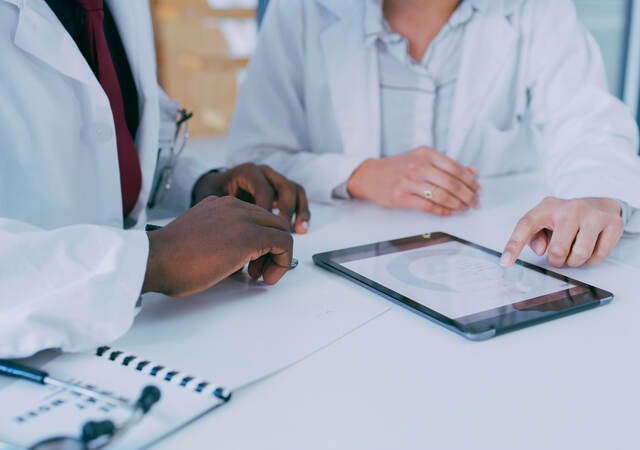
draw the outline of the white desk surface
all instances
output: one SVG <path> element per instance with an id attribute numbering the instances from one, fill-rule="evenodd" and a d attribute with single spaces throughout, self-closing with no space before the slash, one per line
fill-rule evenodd
<path id="1" fill-rule="evenodd" d="M 284 372 L 237 393 L 231 401 L 158 445 L 157 449 L 194 448 L 237 449 L 463 449 L 635 449 L 639 447 L 638 425 L 640 398 L 640 359 L 638 355 L 640 306 L 637 280 L 640 275 L 640 238 L 625 237 L 610 260 L 593 267 L 559 271 L 614 292 L 617 298 L 610 305 L 511 333 L 483 342 L 471 342 L 398 306 L 349 335 Z M 338 277 L 313 265 L 311 256 L 318 252 L 431 231 L 445 231 L 500 251 L 518 218 L 543 197 L 537 175 L 528 175 L 483 181 L 483 209 L 444 219 L 416 212 L 387 210 L 355 201 L 340 206 L 313 205 L 310 233 L 296 237 L 294 252 L 301 265 L 286 277 L 334 279 Z M 345 281 L 332 294 L 342 298 L 362 294 L 363 288 Z M 522 258 L 546 266 L 545 261 L 527 250 Z M 287 296 L 287 283 L 272 288 Z M 372 293 L 369 302 L 388 302 Z"/>

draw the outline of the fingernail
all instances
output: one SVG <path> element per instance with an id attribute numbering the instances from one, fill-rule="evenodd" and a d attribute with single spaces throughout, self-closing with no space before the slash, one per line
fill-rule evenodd
<path id="1" fill-rule="evenodd" d="M 507 251 L 503 252 L 502 256 L 501 256 L 499 264 L 504 267 L 508 267 L 512 262 L 513 257 L 511 253 Z"/>
<path id="2" fill-rule="evenodd" d="M 307 221 L 303 221 L 301 224 L 302 228 L 307 229 L 309 228 L 309 222 Z"/>

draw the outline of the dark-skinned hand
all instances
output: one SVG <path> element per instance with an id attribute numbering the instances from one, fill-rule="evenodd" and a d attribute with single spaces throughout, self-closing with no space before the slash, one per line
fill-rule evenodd
<path id="1" fill-rule="evenodd" d="M 269 211 L 277 209 L 279 215 L 288 221 L 292 230 L 299 234 L 306 233 L 309 225 L 310 215 L 308 202 L 305 191 L 302 187 L 265 165 L 256 165 L 252 163 L 246 163 L 222 172 L 213 172 L 203 175 L 194 186 L 193 196 L 194 204 L 209 196 L 232 196 L 257 205 Z"/>
<path id="2" fill-rule="evenodd" d="M 259 207 L 232 197 L 219 197 L 209 196 L 162 229 L 148 232 L 150 249 L 146 273 L 142 292 L 157 292 L 176 297 L 186 296 L 205 290 L 249 264 L 248 273 L 255 279 L 262 277 L 266 284 L 275 284 L 286 272 L 291 262 L 293 242 L 289 222 Z"/>

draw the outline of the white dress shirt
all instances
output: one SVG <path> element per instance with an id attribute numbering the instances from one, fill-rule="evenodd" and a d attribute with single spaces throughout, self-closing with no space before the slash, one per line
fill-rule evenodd
<path id="1" fill-rule="evenodd" d="M 461 50 L 466 24 L 472 20 L 474 9 L 469 1 L 463 0 L 447 22 L 428 47 L 421 61 L 414 61 L 408 52 L 408 43 L 406 39 L 392 30 L 384 18 L 382 8 L 382 0 L 368 0 L 365 21 L 365 29 L 367 44 L 376 46 L 379 58 L 382 136 L 382 156 L 390 156 L 400 154 L 421 146 L 433 147 L 446 154 L 449 127 L 461 57 Z"/>
<path id="2" fill-rule="evenodd" d="M 636 208 L 640 207 L 640 192 L 637 188 L 640 171 L 638 126 L 627 107 L 607 91 L 604 67 L 598 46 L 578 18 L 572 0 L 464 0 L 473 7 L 473 17 L 465 24 L 445 154 L 465 166 L 477 167 L 480 177 L 492 177 L 536 170 L 545 181 L 546 194 L 560 198 L 603 197 L 621 199 Z M 228 138 L 228 165 L 250 161 L 269 165 L 304 187 L 311 200 L 331 203 L 335 187 L 346 181 L 365 160 L 383 156 L 382 106 L 378 47 L 367 43 L 365 28 L 368 0 L 273 0 L 265 17 L 255 51 L 240 90 Z M 640 215 L 635 214 L 624 230 L 640 232 Z"/>
<path id="3" fill-rule="evenodd" d="M 394 31 L 385 19 L 383 11 L 383 0 L 366 0 L 364 25 L 366 44 L 375 46 L 378 54 L 381 122 L 381 157 L 394 156 L 423 146 L 433 148 L 447 155 L 447 141 L 461 58 L 464 34 L 467 26 L 473 20 L 477 10 L 469 0 L 462 0 L 447 22 L 429 45 L 421 61 L 415 61 L 409 53 L 407 39 Z M 622 218 L 626 224 L 637 211 L 625 202 L 619 201 L 622 211 Z M 350 198 L 346 180 L 333 190 L 334 197 L 346 199 Z"/>

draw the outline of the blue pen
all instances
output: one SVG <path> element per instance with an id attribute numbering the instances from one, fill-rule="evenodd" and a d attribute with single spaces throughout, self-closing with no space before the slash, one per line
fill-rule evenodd
<path id="1" fill-rule="evenodd" d="M 71 383 L 50 376 L 48 372 L 30 367 L 8 360 L 0 359 L 0 375 L 3 375 L 32 382 L 43 385 L 48 385 L 58 387 L 90 397 L 97 397 L 111 402 L 116 401 L 125 405 L 130 406 L 125 402 L 121 401 L 111 396 L 105 395 L 93 390 Z"/>

